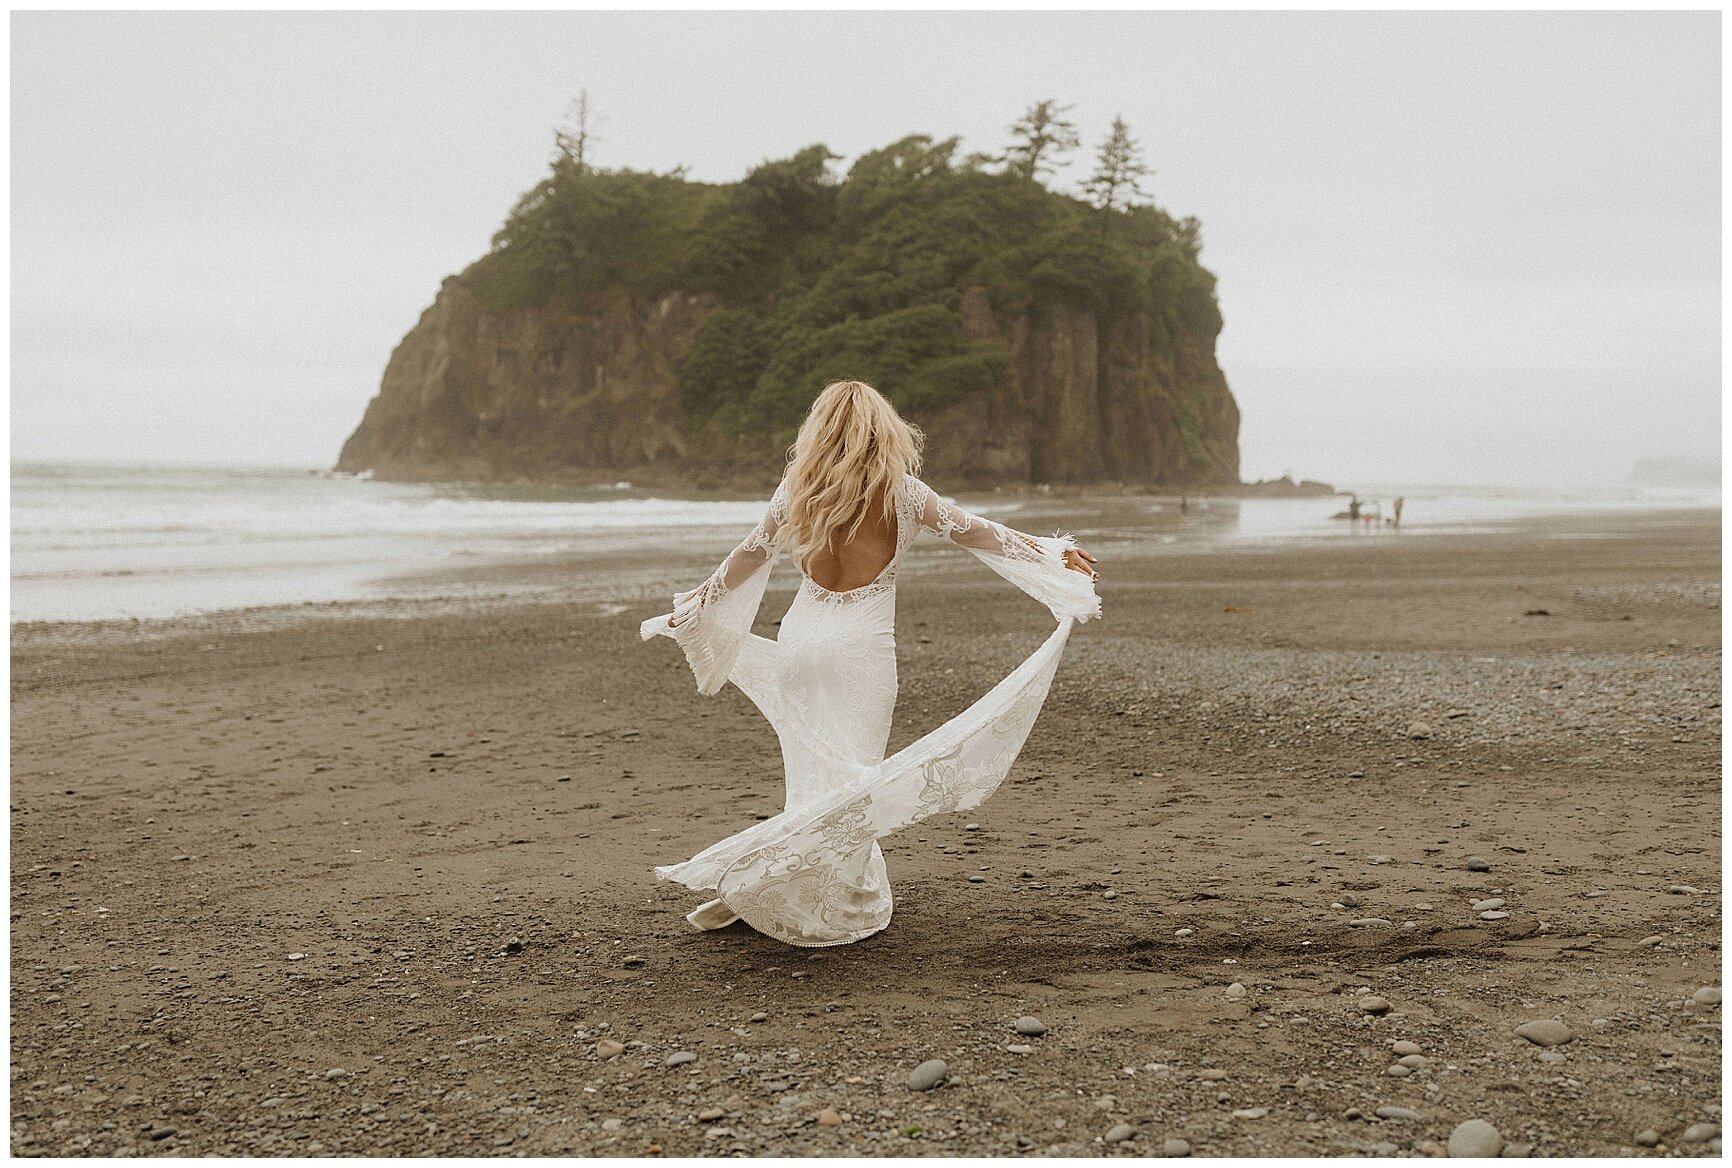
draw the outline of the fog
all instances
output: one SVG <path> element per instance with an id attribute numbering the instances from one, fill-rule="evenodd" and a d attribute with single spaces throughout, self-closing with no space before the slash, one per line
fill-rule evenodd
<path id="1" fill-rule="evenodd" d="M 1717 12 L 1337 13 L 58 13 L 12 14 L 12 427 L 14 457 L 329 465 L 373 394 L 390 352 L 448 276 L 480 255 L 516 197 L 545 171 L 553 123 L 581 87 L 602 113 L 599 165 L 689 169 L 693 178 L 721 182 L 817 141 L 851 158 L 913 132 L 963 136 L 962 150 L 999 148 L 1023 107 L 1045 96 L 1071 102 L 1089 148 L 1122 113 L 1155 169 L 1149 192 L 1171 214 L 1198 216 L 1226 322 L 1218 356 L 1241 407 L 1244 478 L 1291 473 L 1338 482 L 1618 484 L 1641 456 L 1720 457 L 1720 16 Z M 1087 174 L 1086 152 L 1056 182 L 1070 187 Z"/>

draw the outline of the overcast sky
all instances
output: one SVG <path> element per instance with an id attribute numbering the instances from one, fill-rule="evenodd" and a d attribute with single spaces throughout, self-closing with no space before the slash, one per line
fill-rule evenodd
<path id="1" fill-rule="evenodd" d="M 963 149 L 996 149 L 1025 105 L 1049 95 L 1070 103 L 1091 147 L 1121 113 L 1147 149 L 1153 198 L 1173 215 L 1200 217 L 1226 323 L 1219 358 L 1241 407 L 1245 478 L 1291 473 L 1343 483 L 1619 483 L 1639 456 L 1720 454 L 1720 18 L 1719 13 L 130 13 L 12 14 L 12 415 L 14 457 L 331 464 L 373 394 L 391 350 L 449 275 L 479 256 L 517 195 L 545 173 L 553 124 L 581 86 L 603 114 L 599 164 L 663 170 L 683 163 L 698 180 L 723 181 L 817 141 L 851 158 L 912 132 L 963 136 Z"/>

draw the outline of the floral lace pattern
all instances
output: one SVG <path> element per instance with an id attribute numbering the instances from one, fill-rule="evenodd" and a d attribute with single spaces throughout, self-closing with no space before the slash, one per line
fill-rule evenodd
<path id="1" fill-rule="evenodd" d="M 833 593 L 804 577 L 775 641 L 749 633 L 788 510 L 783 487 L 761 523 L 700 588 L 677 595 L 673 627 L 664 616 L 643 622 L 642 636 L 669 635 L 680 641 L 704 693 L 731 679 L 772 724 L 784 748 L 785 811 L 714 844 L 685 863 L 658 867 L 655 874 L 702 892 L 714 890 L 732 913 L 766 934 L 798 947 L 843 944 L 868 936 L 889 924 L 893 905 L 880 839 L 929 816 L 971 809 L 995 791 L 1015 761 L 1044 702 L 1072 626 L 1100 614 L 1091 577 L 1065 567 L 1063 551 L 1076 545 L 1069 535 L 1032 536 L 968 513 L 909 474 L 897 494 L 897 551 L 878 579 L 861 588 Z M 894 580 L 901 555 L 922 529 L 961 547 L 1050 608 L 1058 623 L 1041 647 L 967 709 L 887 759 L 885 753 L 897 688 L 894 630 Z"/>

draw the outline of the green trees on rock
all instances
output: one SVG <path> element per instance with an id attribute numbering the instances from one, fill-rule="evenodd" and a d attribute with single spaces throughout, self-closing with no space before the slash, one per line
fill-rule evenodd
<path id="1" fill-rule="evenodd" d="M 1122 119 L 1116 119 L 1081 198 L 1050 189 L 1039 180 L 1056 172 L 1080 139 L 1065 107 L 1050 99 L 1035 103 L 1012 128 L 1013 141 L 1001 159 L 977 153 L 958 160 L 959 139 L 914 135 L 861 155 L 841 174 L 838 155 L 820 143 L 760 165 L 734 184 L 695 183 L 680 170 L 660 174 L 594 165 L 593 114 L 584 97 L 560 130 L 551 172 L 519 199 L 485 255 L 463 275 L 491 309 L 508 310 L 562 296 L 580 299 L 624 295 L 648 301 L 676 292 L 711 295 L 719 302 L 678 362 L 680 393 L 690 425 L 785 439 L 824 382 L 854 376 L 877 384 L 905 411 L 939 409 L 1001 378 L 1008 352 L 990 322 L 964 321 L 962 299 L 970 288 L 984 288 L 992 309 L 1008 313 L 1054 303 L 1085 307 L 1106 318 L 1145 313 L 1152 347 L 1170 352 L 1184 326 L 1219 322 L 1212 275 L 1199 265 L 1200 228 L 1195 219 L 1176 220 L 1144 200 L 1140 180 L 1149 173 Z"/>

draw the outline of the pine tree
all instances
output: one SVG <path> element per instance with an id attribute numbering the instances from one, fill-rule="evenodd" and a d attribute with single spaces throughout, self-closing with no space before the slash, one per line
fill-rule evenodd
<path id="1" fill-rule="evenodd" d="M 589 148 L 600 139 L 595 132 L 596 118 L 586 89 L 582 89 L 567 109 L 564 121 L 555 130 L 556 164 L 562 163 L 580 173 L 586 169 Z"/>
<path id="2" fill-rule="evenodd" d="M 1128 127 L 1121 116 L 1116 116 L 1108 135 L 1099 148 L 1095 172 L 1084 186 L 1084 190 L 1095 206 L 1104 212 L 1127 206 L 1138 196 L 1147 197 L 1139 182 L 1154 172 L 1143 162 L 1140 147 L 1131 136 Z"/>
<path id="3" fill-rule="evenodd" d="M 1063 116 L 1075 106 L 1059 106 L 1056 99 L 1046 99 L 1033 104 L 1010 129 L 1016 140 L 1006 151 L 1004 161 L 1009 171 L 1037 181 L 1041 173 L 1056 173 L 1057 167 L 1069 164 L 1057 161 L 1059 156 L 1075 149 L 1081 143 L 1076 126 Z"/>

